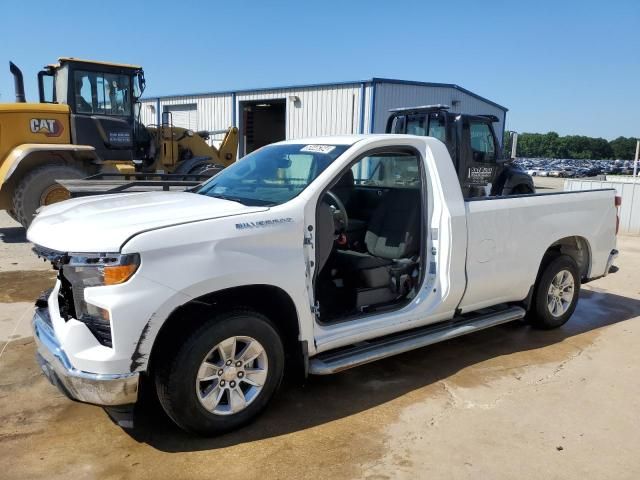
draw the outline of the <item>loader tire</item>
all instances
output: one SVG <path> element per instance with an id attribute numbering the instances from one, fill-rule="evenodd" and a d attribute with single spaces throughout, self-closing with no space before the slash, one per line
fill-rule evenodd
<path id="1" fill-rule="evenodd" d="M 14 221 L 19 222 L 18 218 L 13 209 L 9 209 L 5 211 L 7 212 L 7 213 Z"/>
<path id="2" fill-rule="evenodd" d="M 56 182 L 57 179 L 78 179 L 86 176 L 85 172 L 77 168 L 59 164 L 49 164 L 33 169 L 20 181 L 14 191 L 13 198 L 13 210 L 19 222 L 27 229 L 31 223 L 39 206 L 52 204 L 69 198 L 69 192 Z"/>

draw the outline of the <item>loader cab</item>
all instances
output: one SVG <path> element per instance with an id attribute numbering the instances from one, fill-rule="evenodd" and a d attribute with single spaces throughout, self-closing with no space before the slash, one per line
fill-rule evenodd
<path id="1" fill-rule="evenodd" d="M 139 109 L 137 102 L 144 87 L 144 74 L 141 66 L 87 61 L 70 58 L 60 58 L 58 64 L 48 66 L 38 74 L 40 101 L 44 103 L 60 103 L 69 105 L 71 112 L 70 126 L 72 142 L 77 145 L 88 145 L 94 147 L 99 157 L 107 161 L 132 161 L 135 157 L 137 129 L 136 113 Z"/>
<path id="2" fill-rule="evenodd" d="M 499 118 L 489 115 L 471 115 L 448 112 L 449 107 L 444 105 L 435 105 L 391 110 L 386 129 L 386 133 L 408 134 L 433 137 L 442 141 L 446 146 L 455 165 L 464 197 L 469 198 L 498 194 L 495 187 L 504 184 L 501 176 L 505 170 L 505 161 L 502 157 L 500 145 L 497 140 L 493 125 Z"/>

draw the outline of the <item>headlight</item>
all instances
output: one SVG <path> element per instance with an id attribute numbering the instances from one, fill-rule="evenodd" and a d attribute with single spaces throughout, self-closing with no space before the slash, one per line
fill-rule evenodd
<path id="1" fill-rule="evenodd" d="M 133 276 L 141 262 L 138 254 L 70 254 L 68 263 L 64 264 L 62 268 L 63 277 L 69 282 L 72 289 L 76 318 L 81 319 L 83 314 L 108 320 L 108 312 L 98 307 L 86 303 L 84 299 L 84 288 L 89 287 L 114 285 L 123 283 Z"/>

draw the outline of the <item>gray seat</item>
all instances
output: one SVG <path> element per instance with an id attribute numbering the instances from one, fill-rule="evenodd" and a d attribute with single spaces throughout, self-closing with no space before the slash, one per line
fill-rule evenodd
<path id="1" fill-rule="evenodd" d="M 395 293 L 392 288 L 392 270 L 396 267 L 401 267 L 413 264 L 412 258 L 418 256 L 420 237 L 419 233 L 420 223 L 419 215 L 420 209 L 420 195 L 418 189 L 391 189 L 373 214 L 365 235 L 367 254 L 348 250 L 338 252 L 338 261 L 346 270 L 354 270 L 358 272 L 358 284 L 366 290 L 381 290 L 364 292 L 362 299 L 359 291 L 358 307 L 364 304 L 371 304 L 372 295 L 380 301 L 374 303 L 380 303 L 394 298 Z"/>

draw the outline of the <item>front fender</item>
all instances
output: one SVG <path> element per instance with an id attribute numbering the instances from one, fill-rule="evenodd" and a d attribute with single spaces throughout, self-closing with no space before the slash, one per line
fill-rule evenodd
<path id="1" fill-rule="evenodd" d="M 0 185 L 3 185 L 10 180 L 19 169 L 19 167 L 27 164 L 31 167 L 36 166 L 39 162 L 44 163 L 51 160 L 52 156 L 64 159 L 65 153 L 69 155 L 74 159 L 82 159 L 93 160 L 97 159 L 94 147 L 68 144 L 23 144 L 14 148 L 7 156 L 0 167 Z"/>
<path id="2" fill-rule="evenodd" d="M 522 186 L 528 189 L 530 193 L 535 193 L 535 186 L 532 177 L 522 170 L 511 165 L 505 165 L 503 172 L 501 174 L 496 186 L 494 194 L 504 196 L 511 195 L 515 187 Z"/>
<path id="3" fill-rule="evenodd" d="M 123 248 L 123 253 L 136 252 L 141 254 L 141 267 L 137 274 L 157 283 L 172 293 L 159 295 L 149 301 L 144 321 L 136 326 L 137 333 L 128 332 L 129 346 L 134 338 L 137 343 L 133 356 L 132 367 L 139 371 L 146 369 L 148 358 L 160 329 L 175 309 L 202 296 L 238 287 L 253 285 L 264 285 L 276 287 L 285 292 L 292 300 L 297 312 L 301 340 L 313 340 L 313 324 L 306 287 L 306 265 L 303 255 L 303 224 L 291 211 L 276 213 L 272 211 L 216 219 L 179 225 L 142 233 L 132 238 Z M 260 229 L 237 229 L 236 224 L 240 220 L 248 222 L 264 220 L 266 214 L 269 218 L 292 217 L 292 221 Z"/>

